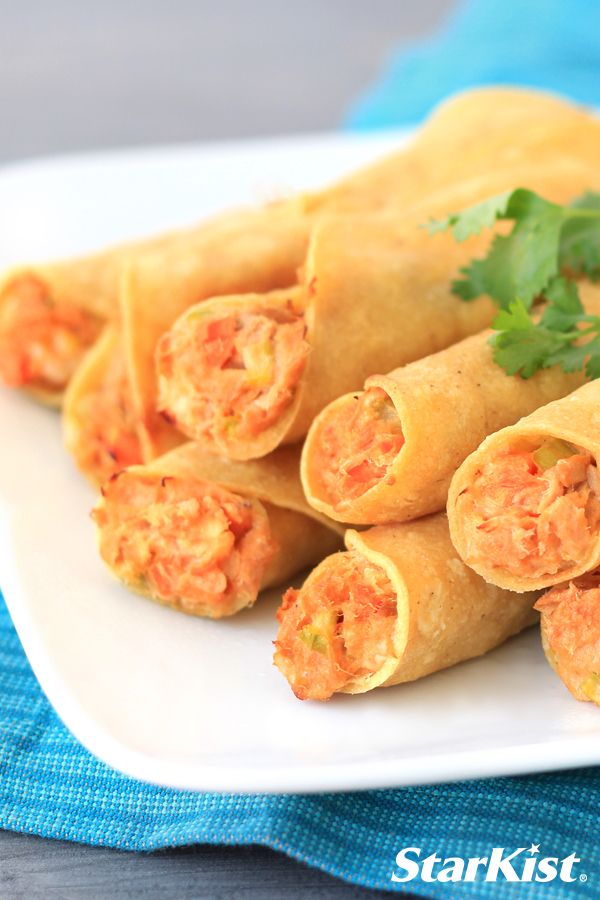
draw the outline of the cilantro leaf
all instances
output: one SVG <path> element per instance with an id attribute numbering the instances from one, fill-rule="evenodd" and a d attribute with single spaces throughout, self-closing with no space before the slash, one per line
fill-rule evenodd
<path id="1" fill-rule="evenodd" d="M 558 260 L 561 231 L 564 220 L 564 208 L 546 200 L 523 187 L 490 198 L 429 227 L 433 233 L 450 227 L 456 239 L 463 240 L 491 226 L 498 220 L 507 219 L 514 220 L 515 224 L 510 234 L 495 237 L 487 254 L 483 259 L 474 260 L 470 265 L 460 270 L 461 278 L 452 283 L 452 290 L 464 300 L 471 300 L 486 293 L 505 309 L 517 295 L 528 306 L 542 292 L 550 280 L 558 274 Z"/>
<path id="2" fill-rule="evenodd" d="M 550 204 L 543 216 L 526 214 L 517 222 L 509 235 L 495 237 L 486 257 L 461 270 L 464 279 L 454 285 L 456 292 L 464 299 L 471 299 L 487 293 L 502 308 L 506 308 L 518 295 L 528 308 L 544 290 L 550 280 L 558 275 L 558 254 L 561 230 L 563 222 L 561 208 Z"/>
<path id="3" fill-rule="evenodd" d="M 560 246 L 560 257 L 561 267 L 574 275 L 584 275 L 596 281 L 600 276 L 600 216 L 575 215 L 566 220 L 562 230 Z M 600 194 L 594 193 L 587 193 L 573 202 L 570 206 L 570 210 L 600 212 Z"/>
<path id="4" fill-rule="evenodd" d="M 553 316 L 555 311 L 550 303 L 540 318 L 535 319 L 522 301 L 518 299 L 510 304 L 508 310 L 500 310 L 493 323 L 493 327 L 497 332 L 490 337 L 494 360 L 510 375 L 518 374 L 527 379 L 541 369 L 558 365 L 566 372 L 585 370 L 589 378 L 600 377 L 600 317 L 583 314 L 579 316 L 564 312 L 565 317 L 570 317 L 570 326 L 567 319 L 557 322 L 562 327 L 556 328 Z M 579 298 L 571 295 L 567 301 L 571 305 L 580 304 Z"/>
<path id="5" fill-rule="evenodd" d="M 568 280 L 562 276 L 558 276 L 551 281 L 546 289 L 544 294 L 547 304 L 542 314 L 541 321 L 542 325 L 558 331 L 571 331 L 585 314 L 579 295 L 577 284 L 573 281 Z"/>
<path id="6" fill-rule="evenodd" d="M 588 358 L 586 363 L 585 370 L 587 377 L 592 380 L 600 377 L 600 336 L 590 341 L 586 346 L 588 353 Z"/>
<path id="7" fill-rule="evenodd" d="M 452 291 L 467 302 L 487 293 L 501 310 L 492 325 L 496 332 L 490 339 L 495 360 L 509 374 L 528 378 L 541 369 L 558 364 L 567 372 L 582 370 L 591 378 L 600 377 L 600 317 L 587 315 L 581 302 L 575 278 L 583 276 L 600 280 L 600 193 L 587 193 L 567 206 L 559 206 L 522 187 L 496 196 L 430 225 L 431 233 L 450 228 L 457 240 L 464 240 L 501 220 L 512 220 L 514 224 L 509 233 L 496 234 L 485 257 L 475 260 L 460 270 L 461 277 L 452 283 Z M 530 311 L 535 301 L 540 299 L 546 301 L 540 315 L 532 316 Z"/>
<path id="8" fill-rule="evenodd" d="M 510 375 L 518 374 L 527 379 L 540 369 L 545 367 L 547 359 L 561 350 L 564 344 L 564 338 L 561 332 L 557 332 L 535 323 L 523 301 L 519 299 L 512 302 L 506 310 L 502 310 L 492 324 L 497 332 L 489 339 L 493 349 L 493 359 Z"/>
<path id="9" fill-rule="evenodd" d="M 430 235 L 451 229 L 456 240 L 460 242 L 480 233 L 486 228 L 491 227 L 499 219 L 505 217 L 510 199 L 515 191 L 507 191 L 472 206 L 460 213 L 453 213 L 442 220 L 430 222 L 428 226 Z"/>

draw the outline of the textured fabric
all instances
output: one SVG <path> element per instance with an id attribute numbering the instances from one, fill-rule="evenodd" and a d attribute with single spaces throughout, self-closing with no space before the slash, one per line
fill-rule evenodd
<path id="1" fill-rule="evenodd" d="M 202 794 L 161 789 L 130 780 L 109 769 L 81 747 L 58 720 L 31 671 L 0 594 L 0 828 L 131 850 L 146 850 L 192 843 L 264 844 L 355 883 L 431 897 L 522 898 L 600 897 L 600 848 L 598 818 L 600 803 L 600 769 L 527 777 L 351 794 L 273 797 Z M 600 80 L 597 75 L 600 5 L 584 0 L 530 0 L 524 3 L 481 0 L 456 15 L 446 32 L 394 61 L 382 82 L 356 107 L 348 122 L 355 127 L 371 127 L 418 121 L 448 92 L 471 85 L 492 82 L 516 82 L 553 88 L 592 103 L 600 103 Z M 435 852 L 441 857 L 487 856 L 493 847 L 514 848 L 539 843 L 541 855 L 563 857 L 574 851 L 581 860 L 576 870 L 585 882 L 537 884 L 481 883 L 455 885 L 414 880 L 405 886 L 391 883 L 396 853 L 404 847 L 422 847 L 423 857 Z"/>
<path id="2" fill-rule="evenodd" d="M 493 84 L 523 85 L 554 91 L 591 105 L 600 106 L 600 4 L 595 0 L 470 0 L 465 4 L 460 4 L 445 26 L 434 36 L 393 56 L 380 80 L 350 110 L 346 122 L 351 128 L 366 129 L 419 123 L 444 96 L 478 85 Z"/>

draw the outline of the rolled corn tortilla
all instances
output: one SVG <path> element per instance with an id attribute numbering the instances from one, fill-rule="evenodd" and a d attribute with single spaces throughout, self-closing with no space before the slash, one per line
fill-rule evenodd
<path id="1" fill-rule="evenodd" d="M 254 603 L 260 590 L 283 582 L 341 545 L 341 529 L 310 509 L 304 498 L 298 476 L 299 448 L 285 448 L 261 461 L 243 464 L 205 455 L 195 444 L 186 444 L 146 466 L 134 466 L 118 474 L 103 486 L 102 496 L 93 513 L 98 532 L 100 554 L 113 573 L 131 589 L 186 613 L 214 618 L 229 616 Z"/>
<path id="2" fill-rule="evenodd" d="M 466 178 L 476 178 L 507 168 L 529 165 L 534 161 L 543 166 L 551 159 L 555 161 L 576 158 L 596 168 L 600 121 L 590 111 L 551 94 L 518 88 L 482 87 L 459 93 L 441 103 L 419 130 L 409 145 L 324 191 L 304 197 L 307 211 L 323 208 L 325 202 L 330 212 L 362 211 L 393 206 L 398 209 L 412 206 L 425 193 L 436 192 Z"/>
<path id="3" fill-rule="evenodd" d="M 115 473 L 130 465 L 140 464 L 144 461 L 128 376 L 121 332 L 117 323 L 110 323 L 84 358 L 70 382 L 65 394 L 62 413 L 63 435 L 65 445 L 79 469 L 97 488 Z"/>
<path id="4" fill-rule="evenodd" d="M 461 465 L 451 483 L 448 499 L 448 513 L 452 539 L 462 559 L 489 582 L 514 591 L 539 590 L 575 578 L 600 566 L 600 480 L 598 476 L 598 460 L 600 456 L 600 381 L 591 381 L 566 397 L 542 407 L 518 422 L 491 435 Z"/>
<path id="5" fill-rule="evenodd" d="M 365 525 L 407 521 L 445 508 L 451 478 L 461 463 L 478 447 L 485 437 L 554 400 L 569 394 L 586 381 L 583 372 L 566 373 L 558 366 L 540 371 L 528 379 L 509 375 L 494 362 L 489 340 L 490 332 L 480 333 L 444 350 L 382 376 L 369 377 L 362 392 L 345 394 L 324 408 L 310 428 L 301 456 L 301 475 L 306 497 L 314 508 L 340 522 Z M 600 315 L 600 289 L 592 284 L 581 284 L 581 297 L 588 313 Z"/>
<path id="6" fill-rule="evenodd" d="M 541 616 L 541 631 L 544 650 L 551 665 L 574 697 L 581 701 L 590 701 L 600 706 L 600 571 L 595 571 L 568 583 L 556 586 L 542 596 L 535 605 Z"/>
<path id="7" fill-rule="evenodd" d="M 326 558 L 309 576 L 300 590 L 288 590 L 278 614 L 279 624 L 274 661 L 299 699 L 327 700 L 335 693 L 363 693 L 373 689 L 411 681 L 487 652 L 535 621 L 532 607 L 536 595 L 515 594 L 489 585 L 461 562 L 452 546 L 444 513 L 406 524 L 375 527 L 364 532 L 348 531 L 345 538 L 347 550 Z"/>

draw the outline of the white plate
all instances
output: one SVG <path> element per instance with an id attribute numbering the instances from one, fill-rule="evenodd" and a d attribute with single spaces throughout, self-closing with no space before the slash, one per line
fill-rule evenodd
<path id="1" fill-rule="evenodd" d="M 277 596 L 263 597 L 254 609 L 222 623 L 190 619 L 130 594 L 110 579 L 96 555 L 88 512 L 94 496 L 75 473 L 61 446 L 57 416 L 7 391 L 0 391 L 1 450 L 0 481 L 0 582 L 25 649 L 44 690 L 66 725 L 90 750 L 111 765 L 135 777 L 173 787 L 227 791 L 313 791 L 368 788 L 535 771 L 600 762 L 600 716 L 596 708 L 573 701 L 545 663 L 535 631 L 521 636 L 484 658 L 412 684 L 357 697 L 339 697 L 323 705 L 297 702 L 270 661 Z M 9 167 L 0 172 L 0 263 L 7 264 L 31 257 L 69 254 L 113 240 L 193 220 L 220 207 L 320 183 L 374 157 L 400 141 L 397 134 L 368 137 L 321 137 L 136 151 L 34 162 Z"/>

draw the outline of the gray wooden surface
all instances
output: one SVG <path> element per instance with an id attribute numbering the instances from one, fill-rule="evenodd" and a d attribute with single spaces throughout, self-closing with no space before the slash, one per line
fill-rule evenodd
<path id="1" fill-rule="evenodd" d="M 385 892 L 368 890 L 344 883 L 268 849 L 255 847 L 233 848 L 199 846 L 147 854 L 120 852 L 0 832 L 0 897 L 4 900 L 128 900 L 141 897 L 165 900 L 226 900 L 233 897 L 242 900 L 318 900 L 329 897 L 333 900 L 365 900 L 390 896 Z"/>
<path id="2" fill-rule="evenodd" d="M 394 47 L 427 34 L 454 4 L 453 0 L 308 0 L 297 3 L 284 0 L 107 0 L 95 4 L 72 0 L 0 0 L 0 160 L 82 149 L 172 141 L 213 139 L 336 128 L 352 99 L 373 79 Z M 195 847 L 149 854 L 128 854 L 0 831 L 0 897 L 4 900 L 90 900 L 148 897 L 181 900 L 196 898 L 298 898 L 366 898 L 380 894 L 351 886 L 262 848 Z"/>

